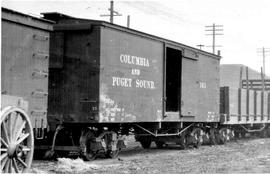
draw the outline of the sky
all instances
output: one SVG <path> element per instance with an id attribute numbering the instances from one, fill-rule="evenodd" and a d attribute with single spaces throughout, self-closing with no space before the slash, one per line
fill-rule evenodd
<path id="1" fill-rule="evenodd" d="M 269 21 L 270 11 L 270 0 L 166 0 L 140 1 L 128 0 L 124 1 L 118 0 L 114 0 L 115 10 L 119 12 L 123 16 L 118 16 L 114 18 L 114 23 L 123 26 L 127 26 L 127 14 L 131 19 L 130 28 L 168 39 L 187 45 L 194 47 L 201 44 L 204 51 L 212 52 L 211 44 L 212 46 L 212 37 L 205 35 L 210 33 L 206 31 L 205 26 L 213 25 L 214 22 L 217 25 L 223 25 L 223 35 L 216 36 L 216 44 L 222 46 L 215 49 L 220 50 L 222 58 L 221 64 L 243 64 L 259 71 L 263 63 L 262 55 L 258 51 L 262 50 L 262 47 L 268 48 L 270 52 L 270 23 Z M 101 14 L 109 14 L 108 8 L 110 4 L 109 0 L 79 0 L 75 1 L 69 0 L 62 1 L 58 0 L 37 1 L 22 1 L 2 0 L 2 6 L 28 14 L 38 16 L 43 12 L 59 12 L 75 17 L 100 20 L 109 21 L 109 17 L 100 17 Z M 265 58 L 265 64 L 266 74 L 270 75 L 270 53 L 268 51 Z"/>

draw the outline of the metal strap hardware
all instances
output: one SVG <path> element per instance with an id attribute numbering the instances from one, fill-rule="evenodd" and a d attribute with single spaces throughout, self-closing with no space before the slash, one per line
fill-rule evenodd
<path id="1" fill-rule="evenodd" d="M 156 132 L 152 132 L 149 130 L 137 124 L 134 125 L 146 132 L 146 134 L 136 134 L 139 135 L 143 136 L 147 135 L 156 137 L 169 136 L 178 136 L 180 135 L 189 128 L 195 124 L 193 123 L 191 123 L 191 124 L 180 131 L 176 133 L 164 133 L 166 134 L 162 133 L 160 134 Z"/>
<path id="2" fill-rule="evenodd" d="M 32 77 L 35 78 L 47 78 L 48 76 L 48 72 L 44 71 L 33 70 L 35 71 L 32 73 Z"/>
<path id="3" fill-rule="evenodd" d="M 32 116 L 45 116 L 47 113 L 47 111 L 43 110 L 32 110 L 31 113 Z"/>
<path id="4" fill-rule="evenodd" d="M 40 35 L 34 34 L 33 37 L 35 40 L 44 41 L 48 41 L 49 40 L 49 36 Z"/>
<path id="5" fill-rule="evenodd" d="M 35 121 L 34 134 L 36 139 L 43 139 L 44 137 L 45 128 L 43 126 L 43 119 L 41 119 L 41 127 L 39 128 L 37 128 L 36 124 L 37 126 L 37 119 L 35 119 Z"/>
<path id="6" fill-rule="evenodd" d="M 33 58 L 45 60 L 49 58 L 49 55 L 44 53 L 34 53 L 33 56 Z"/>
<path id="7" fill-rule="evenodd" d="M 35 90 L 37 91 L 34 91 L 31 93 L 32 97 L 38 98 L 42 98 L 48 96 L 48 93 L 47 93 L 43 91 Z"/>
<path id="8" fill-rule="evenodd" d="M 251 132 L 260 132 L 265 129 L 266 126 L 264 122 L 260 127 L 261 128 L 254 129 L 246 128 L 245 125 L 240 124 L 240 125 L 245 131 L 250 133 Z"/>

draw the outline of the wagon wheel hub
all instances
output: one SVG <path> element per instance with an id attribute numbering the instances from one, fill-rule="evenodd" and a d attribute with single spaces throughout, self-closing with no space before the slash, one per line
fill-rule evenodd
<path id="1" fill-rule="evenodd" d="M 13 157 L 17 154 L 18 148 L 18 147 L 15 143 L 11 143 L 8 148 L 7 151 L 9 157 Z"/>

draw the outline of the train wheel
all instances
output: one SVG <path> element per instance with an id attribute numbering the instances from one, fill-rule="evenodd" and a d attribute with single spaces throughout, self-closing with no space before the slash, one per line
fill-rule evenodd
<path id="1" fill-rule="evenodd" d="M 209 134 L 209 141 L 211 145 L 216 145 L 217 143 L 216 129 L 212 128 L 211 127 Z"/>
<path id="2" fill-rule="evenodd" d="M 187 140 L 186 133 L 182 133 L 180 136 L 180 143 L 181 149 L 186 149 L 188 144 L 187 145 Z"/>
<path id="3" fill-rule="evenodd" d="M 235 140 L 235 133 L 233 129 L 229 129 L 229 134 L 228 134 L 230 141 L 233 140 Z"/>
<path id="4" fill-rule="evenodd" d="M 267 134 L 267 128 L 263 129 L 260 133 L 259 131 L 259 137 L 263 138 L 267 138 L 268 137 Z"/>
<path id="5" fill-rule="evenodd" d="M 163 148 L 163 147 L 165 143 L 162 141 L 155 141 L 156 147 L 159 149 Z"/>
<path id="6" fill-rule="evenodd" d="M 203 139 L 203 144 L 209 145 L 210 144 L 210 140 L 209 133 L 205 133 L 205 131 L 202 137 Z"/>
<path id="7" fill-rule="evenodd" d="M 103 137 L 104 141 L 106 144 L 107 148 L 107 152 L 105 153 L 106 157 L 111 158 L 113 159 L 118 157 L 120 150 L 119 146 L 118 148 L 117 146 L 118 142 L 118 138 L 116 137 L 118 137 L 117 133 L 113 131 L 108 131 L 110 132 L 103 132 L 106 133 Z"/>
<path id="8" fill-rule="evenodd" d="M 119 153 L 119 149 L 113 151 L 111 150 L 109 150 L 106 154 L 107 157 L 114 159 L 118 157 Z"/>
<path id="9" fill-rule="evenodd" d="M 267 134 L 266 132 L 268 138 L 269 136 L 270 138 L 270 128 L 269 126 L 266 130 Z"/>
<path id="10" fill-rule="evenodd" d="M 196 148 L 200 147 L 202 145 L 203 141 L 203 134 L 204 134 L 203 130 L 199 128 L 195 128 L 191 133 L 191 136 L 193 136 L 195 140 L 194 145 Z"/>
<path id="11" fill-rule="evenodd" d="M 236 131 L 234 132 L 235 136 L 235 139 L 239 139 L 242 138 L 241 135 L 242 134 L 238 131 Z"/>
<path id="12" fill-rule="evenodd" d="M 219 140 L 220 144 L 224 144 L 228 141 L 230 140 L 229 133 L 229 129 L 227 128 L 221 128 L 219 132 Z"/>
<path id="13" fill-rule="evenodd" d="M 96 158 L 96 154 L 95 152 L 91 150 L 91 142 L 93 138 L 95 138 L 94 134 L 91 130 L 87 130 L 87 132 L 82 135 L 80 140 L 80 144 L 82 152 L 82 154 L 83 158 L 87 161 L 91 161 L 95 159 Z"/>
<path id="14" fill-rule="evenodd" d="M 144 149 L 149 149 L 151 145 L 152 141 L 148 139 L 144 138 L 140 140 L 140 143 Z"/>
<path id="15" fill-rule="evenodd" d="M 72 139 L 72 137 L 70 133 L 70 130 L 65 129 L 67 128 L 62 128 L 64 129 L 59 130 L 58 134 L 57 134 L 55 142 L 55 146 L 73 146 Z M 56 156 L 58 158 L 67 157 L 70 153 L 70 152 L 66 150 L 66 151 L 55 150 L 55 154 L 54 156 Z"/>
<path id="16" fill-rule="evenodd" d="M 32 162 L 33 156 L 34 144 L 34 140 L 33 131 L 30 120 L 26 113 L 21 109 L 14 107 L 8 107 L 2 110 L 0 114 L 1 118 L 1 171 L 4 173 L 16 173 L 27 172 L 30 168 Z"/>

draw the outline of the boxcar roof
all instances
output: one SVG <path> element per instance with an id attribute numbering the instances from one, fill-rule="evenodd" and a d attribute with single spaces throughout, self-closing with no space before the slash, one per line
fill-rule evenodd
<path id="1" fill-rule="evenodd" d="M 53 28 L 52 29 L 52 24 L 56 22 L 52 21 L 41 18 L 36 17 L 26 14 L 20 12 L 5 8 L 2 7 L 2 20 L 4 20 L 15 23 L 40 29 L 45 30 L 49 30 L 50 32 Z"/>
<path id="2" fill-rule="evenodd" d="M 78 18 L 73 17 L 63 14 L 56 12 L 50 12 L 48 13 L 41 13 L 43 14 L 45 19 L 54 21 L 58 24 L 54 26 L 54 29 L 62 30 L 66 30 L 87 29 L 91 29 L 91 26 L 104 26 L 110 28 L 111 28 L 122 31 L 128 33 L 155 40 L 162 42 L 163 42 L 169 46 L 176 47 L 180 47 L 183 49 L 193 51 L 197 54 L 199 53 L 213 58 L 219 59 L 222 57 L 199 49 L 182 44 L 174 41 L 163 38 L 146 33 L 140 31 L 114 24 L 104 21 L 88 19 Z"/>

